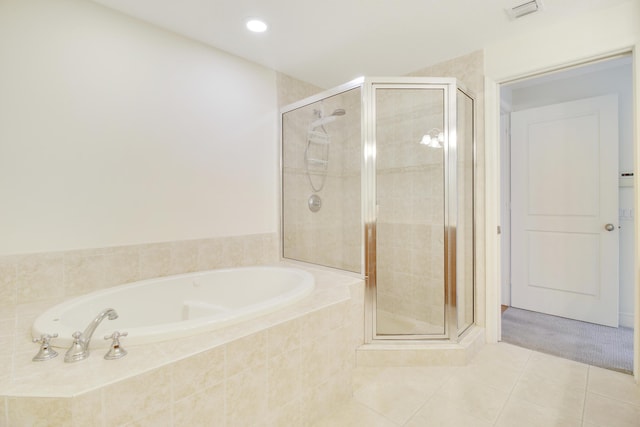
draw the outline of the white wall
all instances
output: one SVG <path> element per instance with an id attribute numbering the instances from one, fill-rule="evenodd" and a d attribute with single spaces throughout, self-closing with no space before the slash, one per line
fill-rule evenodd
<path id="1" fill-rule="evenodd" d="M 640 40 L 640 1 L 630 0 L 616 6 L 579 15 L 554 25 L 543 27 L 535 31 L 523 33 L 518 36 L 505 39 L 485 47 L 485 74 L 494 81 L 500 82 L 566 66 L 573 63 L 580 62 L 619 50 L 631 49 Z"/>
<path id="2" fill-rule="evenodd" d="M 0 5 L 0 221 L 0 255 L 238 235 L 277 231 L 277 121 L 275 72 L 82 0 L 1 0 Z"/>
<path id="3" fill-rule="evenodd" d="M 485 223 L 488 230 L 495 229 L 499 223 L 500 202 L 499 135 L 499 83 L 540 72 L 582 62 L 616 52 L 634 49 L 634 119 L 635 133 L 634 170 L 638 176 L 638 125 L 640 113 L 640 70 L 638 58 L 640 43 L 640 2 L 631 0 L 617 6 L 575 17 L 557 25 L 543 28 L 485 47 L 486 125 L 486 165 L 487 173 L 485 182 L 487 194 L 487 205 Z M 487 235 L 486 243 L 487 257 L 487 340 L 492 343 L 499 338 L 500 329 L 499 316 L 500 290 L 499 260 L 500 246 L 498 236 Z M 635 371 L 636 379 L 640 378 L 640 345 L 640 324 L 638 312 L 640 293 L 636 278 L 636 287 L 634 297 L 636 305 L 635 326 Z M 636 188 L 636 212 L 638 212 L 638 189 Z M 637 254 L 633 271 L 637 271 L 638 261 Z M 640 239 L 636 230 L 636 248 Z"/>

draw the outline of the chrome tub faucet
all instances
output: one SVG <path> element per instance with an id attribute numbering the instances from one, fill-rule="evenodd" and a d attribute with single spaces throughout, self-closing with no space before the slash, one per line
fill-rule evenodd
<path id="1" fill-rule="evenodd" d="M 71 346 L 65 354 L 65 362 L 74 362 L 86 359 L 90 355 L 89 345 L 93 334 L 101 322 L 106 318 L 113 320 L 119 317 L 117 313 L 113 308 L 107 308 L 100 312 L 89 324 L 83 332 L 78 331 L 74 332 L 72 336 L 74 340 Z"/>

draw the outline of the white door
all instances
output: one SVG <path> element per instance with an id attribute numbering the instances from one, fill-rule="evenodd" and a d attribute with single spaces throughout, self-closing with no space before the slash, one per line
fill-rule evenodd
<path id="1" fill-rule="evenodd" d="M 617 95 L 608 95 L 512 113 L 511 172 L 512 281 L 511 304 L 515 307 L 600 324 L 618 327 L 618 140 Z"/>

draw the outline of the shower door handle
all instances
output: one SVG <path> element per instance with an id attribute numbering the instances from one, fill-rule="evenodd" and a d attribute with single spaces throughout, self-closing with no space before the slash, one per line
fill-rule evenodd
<path id="1" fill-rule="evenodd" d="M 615 228 L 615 226 L 613 224 L 609 223 L 605 225 L 605 230 L 610 232 L 614 230 Z"/>

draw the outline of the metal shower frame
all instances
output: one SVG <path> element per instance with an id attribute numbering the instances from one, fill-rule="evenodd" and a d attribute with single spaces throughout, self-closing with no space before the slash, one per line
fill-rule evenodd
<path id="1" fill-rule="evenodd" d="M 359 87 L 361 91 L 361 210 L 362 223 L 361 232 L 362 246 L 360 276 L 365 279 L 365 343 L 411 343 L 438 340 L 456 342 L 470 327 L 458 328 L 457 311 L 456 264 L 458 207 L 457 180 L 457 97 L 458 90 L 472 100 L 473 115 L 471 135 L 473 148 L 472 222 L 473 260 L 473 319 L 471 326 L 475 323 L 476 286 L 475 273 L 475 224 L 476 143 L 476 99 L 456 78 L 412 77 L 361 77 L 347 83 L 320 93 L 282 108 L 280 112 L 280 139 L 281 143 L 280 164 L 280 217 L 281 259 L 285 259 L 282 242 L 284 238 L 283 195 L 282 175 L 284 171 L 282 141 L 283 116 L 288 112 Z M 445 311 L 444 333 L 437 335 L 376 335 L 376 328 L 376 177 L 375 92 L 376 88 L 424 88 L 444 90 L 444 174 L 444 265 Z"/>

